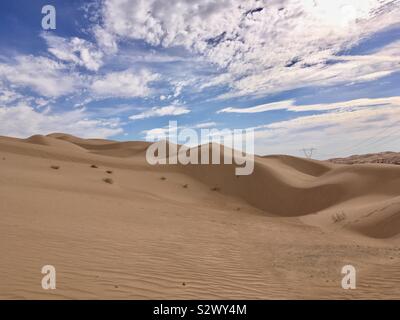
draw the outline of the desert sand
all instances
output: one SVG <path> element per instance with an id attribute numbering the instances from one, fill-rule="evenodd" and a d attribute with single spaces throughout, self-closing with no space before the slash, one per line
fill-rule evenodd
<path id="1" fill-rule="evenodd" d="M 400 298 L 400 166 L 385 164 L 360 164 L 348 165 L 284 156 L 256 157 L 255 170 L 251 176 L 234 176 L 234 165 L 181 165 L 151 166 L 145 161 L 146 142 L 119 142 L 96 139 L 82 139 L 62 133 L 23 139 L 0 137 L 0 299 L 310 299 L 363 299 Z M 57 269 L 57 290 L 43 290 L 41 286 L 41 268 L 49 263 Z M 343 290 L 341 268 L 349 263 L 357 269 L 357 290 Z"/>

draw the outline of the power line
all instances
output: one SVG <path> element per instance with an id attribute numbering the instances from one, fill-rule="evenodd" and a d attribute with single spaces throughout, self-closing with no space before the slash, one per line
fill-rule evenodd
<path id="1" fill-rule="evenodd" d="M 388 126 L 387 126 L 377 133 L 377 134 L 355 144 L 356 145 L 349 146 L 336 152 L 335 154 L 320 154 L 323 156 L 328 157 L 332 157 L 337 156 L 338 153 L 348 152 L 351 151 L 354 155 L 354 151 L 360 148 L 361 147 L 366 147 L 371 146 L 384 140 L 388 138 L 392 138 L 394 133 L 398 131 L 400 131 L 400 127 L 396 127 L 400 123 L 396 122 Z M 394 131 L 391 131 L 382 137 L 383 134 L 394 127 L 395 126 L 396 126 Z"/>

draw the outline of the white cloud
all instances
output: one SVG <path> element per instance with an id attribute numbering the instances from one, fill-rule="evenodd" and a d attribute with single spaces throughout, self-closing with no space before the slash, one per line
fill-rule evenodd
<path id="1" fill-rule="evenodd" d="M 111 34 L 104 29 L 98 26 L 95 26 L 93 30 L 97 43 L 98 43 L 102 50 L 109 54 L 116 53 L 118 49 L 118 47 L 115 39 L 112 34 Z"/>
<path id="2" fill-rule="evenodd" d="M 52 113 L 47 109 L 40 112 L 27 105 L 18 105 L 13 107 L 0 107 L 0 135 L 4 135 L 18 137 L 27 137 L 36 134 L 48 134 L 54 132 L 63 132 L 68 133 L 82 137 L 91 138 L 107 138 L 119 134 L 123 132 L 118 119 L 97 119 L 89 118 L 87 114 L 82 110 L 76 110 L 57 113 Z"/>
<path id="3" fill-rule="evenodd" d="M 275 110 L 279 110 L 288 109 L 293 106 L 293 100 L 284 100 L 286 101 L 282 101 L 270 103 L 259 105 L 253 107 L 245 108 L 241 108 L 227 107 L 216 112 L 218 113 L 256 113 L 270 111 Z"/>
<path id="4" fill-rule="evenodd" d="M 331 61 L 328 63 L 323 62 L 304 67 L 300 64 L 288 68 L 284 66 L 277 66 L 268 70 L 268 76 L 261 72 L 247 75 L 239 80 L 234 82 L 234 90 L 227 94 L 221 96 L 221 98 L 231 98 L 236 96 L 256 94 L 261 95 L 267 93 L 272 93 L 307 86 L 320 86 L 335 85 L 347 83 L 354 83 L 374 80 L 387 75 L 400 71 L 400 40 L 380 49 L 379 51 L 362 56 L 327 56 L 326 61 Z"/>
<path id="5" fill-rule="evenodd" d="M 133 115 L 128 118 L 132 120 L 136 120 L 154 117 L 171 116 L 183 115 L 184 114 L 190 113 L 190 110 L 186 107 L 173 104 L 173 105 L 166 106 L 162 107 L 154 107 L 141 113 L 134 115 Z"/>
<path id="6" fill-rule="evenodd" d="M 49 33 L 43 33 L 42 36 L 46 41 L 48 46 L 48 51 L 52 54 L 59 59 L 67 62 L 71 62 L 92 71 L 96 71 L 100 68 L 103 63 L 102 60 L 103 54 L 100 50 L 96 49 L 94 45 L 86 40 L 75 37 L 67 39 L 53 35 Z"/>
<path id="7" fill-rule="evenodd" d="M 177 134 L 178 127 L 174 128 L 164 127 L 162 128 L 154 128 L 147 130 L 142 131 L 141 133 L 146 137 L 146 141 L 149 141 L 158 140 L 162 137 L 167 137 L 167 136 L 171 137 L 175 137 Z"/>
<path id="8" fill-rule="evenodd" d="M 298 112 L 305 111 L 324 111 L 336 109 L 345 109 L 365 107 L 382 106 L 396 106 L 400 105 L 400 96 L 393 96 L 395 97 L 375 98 L 372 99 L 368 98 L 364 98 L 341 102 L 320 104 L 306 105 L 299 105 L 290 107 L 286 110 Z"/>
<path id="9" fill-rule="evenodd" d="M 113 72 L 109 73 L 104 76 L 101 76 L 94 80 L 91 86 L 92 92 L 99 97 L 121 97 L 125 98 L 140 97 L 146 97 L 151 91 L 149 87 L 149 83 L 158 79 L 159 75 L 150 72 L 150 71 L 142 69 L 142 70 L 135 72 L 131 70 L 127 70 L 120 72 Z"/>
<path id="10" fill-rule="evenodd" d="M 215 127 L 218 124 L 215 122 L 202 122 L 204 123 L 199 123 L 194 126 L 194 128 L 198 129 L 209 128 Z"/>
<path id="11" fill-rule="evenodd" d="M 43 96 L 50 97 L 58 97 L 75 91 L 82 83 L 81 77 L 75 73 L 69 71 L 66 66 L 62 64 L 45 57 L 23 56 L 17 56 L 15 59 L 6 63 L 0 63 L 0 78 L 13 84 L 20 87 L 28 87 Z"/>
<path id="12" fill-rule="evenodd" d="M 227 84 L 231 85 L 231 92 L 221 98 L 227 98 L 250 94 L 264 94 L 309 85 L 328 85 L 342 82 L 365 81 L 378 78 L 399 70 L 399 44 L 373 55 L 371 60 L 366 60 L 369 56 L 350 58 L 344 57 L 336 58 L 337 54 L 356 45 L 359 41 L 387 28 L 397 25 L 400 12 L 400 5 L 398 1 L 386 0 L 339 0 L 335 1 L 317 0 L 252 0 L 244 2 L 240 0 L 173 0 L 169 1 L 159 0 L 140 1 L 136 0 L 106 0 L 102 10 L 103 22 L 102 31 L 114 40 L 125 39 L 143 40 L 153 46 L 172 47 L 183 47 L 217 66 L 222 74 L 209 83 L 198 85 L 204 88 L 214 85 Z"/>
<path id="13" fill-rule="evenodd" d="M 400 99 L 399 95 L 394 97 L 390 97 L 371 99 L 367 98 L 361 99 L 357 99 L 348 101 L 332 103 L 317 104 L 307 105 L 296 105 L 294 100 L 288 100 L 254 106 L 255 107 L 243 108 L 236 108 L 230 107 L 219 110 L 217 113 L 257 113 L 270 111 L 277 110 L 285 110 L 294 112 L 315 111 L 324 111 L 336 109 L 353 108 L 373 106 L 400 105 Z"/>
<path id="14" fill-rule="evenodd" d="M 22 98 L 24 97 L 15 91 L 5 88 L 1 85 L 0 86 L 0 104 L 3 105 L 7 105 L 16 101 Z"/>

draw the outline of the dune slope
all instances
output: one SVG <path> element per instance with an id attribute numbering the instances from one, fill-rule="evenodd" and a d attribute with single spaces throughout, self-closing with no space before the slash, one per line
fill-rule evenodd
<path id="1" fill-rule="evenodd" d="M 0 252 L 2 259 L 0 266 L 0 298 L 38 298 L 43 299 L 82 298 L 118 298 L 123 299 L 170 298 L 257 298 L 400 298 L 400 166 L 370 164 L 349 166 L 285 156 L 256 157 L 254 173 L 248 176 L 235 176 L 235 165 L 177 165 L 151 166 L 145 161 L 146 142 L 120 142 L 97 139 L 83 139 L 59 133 L 46 136 L 34 136 L 27 139 L 0 137 Z M 341 289 L 341 267 L 352 263 L 358 271 L 357 291 Z M 46 291 L 41 288 L 41 267 L 47 264 L 55 265 L 57 272 L 57 290 Z"/>

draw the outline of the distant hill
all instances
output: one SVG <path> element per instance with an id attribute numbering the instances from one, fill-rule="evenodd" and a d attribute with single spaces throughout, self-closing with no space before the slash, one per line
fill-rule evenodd
<path id="1" fill-rule="evenodd" d="M 360 155 L 354 155 L 349 157 L 343 158 L 334 158 L 327 161 L 339 164 L 353 164 L 374 163 L 378 163 L 391 164 L 400 165 L 400 152 L 383 152 L 379 153 L 375 153 Z"/>

